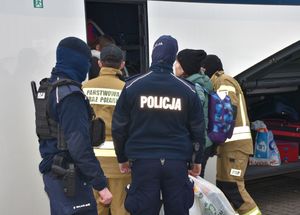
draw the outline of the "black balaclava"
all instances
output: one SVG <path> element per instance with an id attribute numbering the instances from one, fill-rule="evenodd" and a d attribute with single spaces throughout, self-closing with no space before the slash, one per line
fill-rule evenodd
<path id="1" fill-rule="evenodd" d="M 91 64 L 91 53 L 90 49 L 86 43 L 82 40 L 78 38 L 74 37 L 67 37 L 59 42 L 56 52 L 56 64 L 54 69 L 52 72 L 53 75 L 62 76 L 66 77 L 81 83 L 86 79 L 86 76 L 89 71 Z"/>
<path id="2" fill-rule="evenodd" d="M 205 69 L 205 71 L 204 71 L 207 76 L 211 78 L 214 73 L 218 71 L 223 71 L 223 66 L 221 60 L 215 55 L 207 55 L 205 59 L 201 62 L 201 67 Z"/>

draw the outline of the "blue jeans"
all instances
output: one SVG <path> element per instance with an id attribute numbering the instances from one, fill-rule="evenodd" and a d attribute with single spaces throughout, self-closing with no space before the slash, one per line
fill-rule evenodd
<path id="1" fill-rule="evenodd" d="M 92 187 L 83 181 L 76 175 L 76 193 L 74 197 L 66 197 L 63 191 L 63 184 L 62 180 L 55 178 L 51 173 L 43 174 L 44 186 L 45 184 L 45 190 L 48 195 L 50 201 L 51 215 L 74 215 L 72 214 L 81 215 L 97 215 L 97 211 L 96 204 L 93 194 Z"/>
<path id="2" fill-rule="evenodd" d="M 125 208 L 133 215 L 158 215 L 162 204 L 164 204 L 165 215 L 189 215 L 189 208 L 193 205 L 194 199 L 193 184 L 188 177 L 187 161 L 169 160 L 165 160 L 164 162 L 158 159 L 146 159 L 144 160 L 137 160 L 132 163 L 132 183 L 127 191 L 127 195 L 125 201 Z M 161 201 L 160 194 L 162 194 L 162 199 Z"/>

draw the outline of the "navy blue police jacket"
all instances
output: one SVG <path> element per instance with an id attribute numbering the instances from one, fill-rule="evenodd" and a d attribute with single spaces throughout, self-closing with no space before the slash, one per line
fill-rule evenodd
<path id="1" fill-rule="evenodd" d="M 101 190 L 107 186 L 106 179 L 98 161 L 95 157 L 91 143 L 90 134 L 90 110 L 88 106 L 88 101 L 79 87 L 71 85 L 64 85 L 58 87 L 52 91 L 49 97 L 49 111 L 50 117 L 56 121 L 64 131 L 64 137 L 69 151 L 61 151 L 57 149 L 57 139 L 44 140 L 40 138 L 40 153 L 43 160 L 41 162 L 39 166 L 40 172 L 44 174 L 50 171 L 53 161 L 53 157 L 57 154 L 61 154 L 74 163 L 82 180 L 88 182 L 97 190 Z M 57 79 L 57 76 L 52 75 L 50 79 L 53 83 Z"/>
<path id="2" fill-rule="evenodd" d="M 117 157 L 119 163 L 125 162 L 129 159 L 161 159 L 159 158 L 192 161 L 193 150 L 195 153 L 195 163 L 200 163 L 203 155 L 203 147 L 205 143 L 204 134 L 205 125 L 203 111 L 200 101 L 197 95 L 193 84 L 177 77 L 173 73 L 172 68 L 166 68 L 159 66 L 153 66 L 148 73 L 127 80 L 125 85 L 117 102 L 113 116 L 112 125 L 112 132 L 113 140 Z M 193 147 L 193 143 L 197 143 L 197 147 Z"/>

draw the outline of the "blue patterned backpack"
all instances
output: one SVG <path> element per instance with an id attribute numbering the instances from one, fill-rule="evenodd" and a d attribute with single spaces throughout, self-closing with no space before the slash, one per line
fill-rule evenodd
<path id="1" fill-rule="evenodd" d="M 234 112 L 230 98 L 227 94 L 222 100 L 217 93 L 213 91 L 209 93 L 205 88 L 198 84 L 195 84 L 196 90 L 200 98 L 204 98 L 205 94 L 208 94 L 208 128 L 207 132 L 208 136 L 212 142 L 216 144 L 220 144 L 225 143 L 226 139 L 232 137 L 234 126 L 235 125 Z"/>

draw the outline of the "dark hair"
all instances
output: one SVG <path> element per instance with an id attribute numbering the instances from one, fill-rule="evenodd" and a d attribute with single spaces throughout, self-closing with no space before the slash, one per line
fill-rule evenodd
<path id="1" fill-rule="evenodd" d="M 103 35 L 98 37 L 93 41 L 88 43 L 91 49 L 96 49 L 96 46 L 99 45 L 100 45 L 100 52 L 102 48 L 108 45 L 112 44 L 116 44 L 115 40 L 110 36 L 108 35 Z"/>
<path id="2" fill-rule="evenodd" d="M 98 38 L 98 42 L 100 46 L 100 50 L 101 52 L 101 48 L 102 50 L 105 46 L 113 44 L 116 44 L 115 40 L 110 36 L 108 35 L 103 35 Z"/>

